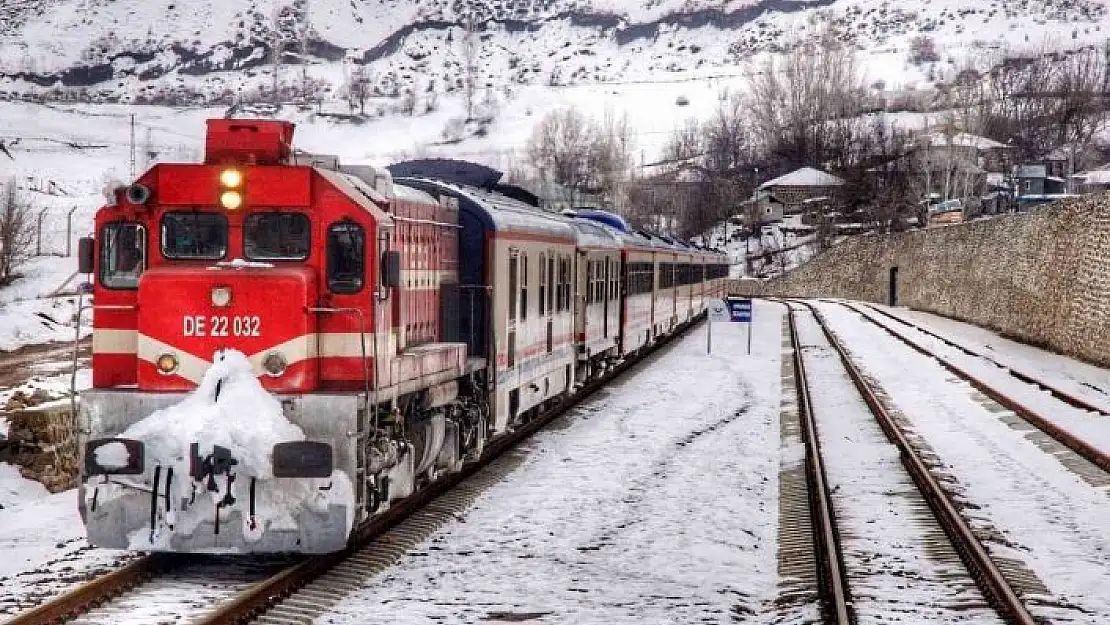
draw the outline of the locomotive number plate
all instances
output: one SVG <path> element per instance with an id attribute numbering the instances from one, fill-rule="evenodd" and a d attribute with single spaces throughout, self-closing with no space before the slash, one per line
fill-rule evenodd
<path id="1" fill-rule="evenodd" d="M 183 316 L 183 335 L 187 337 L 203 337 L 207 336 L 216 337 L 259 337 L 261 333 L 261 321 L 259 316 L 198 316 Z"/>

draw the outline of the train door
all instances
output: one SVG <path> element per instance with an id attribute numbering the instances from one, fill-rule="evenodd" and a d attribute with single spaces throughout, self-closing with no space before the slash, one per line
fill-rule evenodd
<path id="1" fill-rule="evenodd" d="M 894 307 L 898 305 L 898 266 L 890 267 L 889 274 L 888 303 L 889 306 Z"/>
<path id="2" fill-rule="evenodd" d="M 508 265 L 508 307 L 507 330 L 507 367 L 515 367 L 516 336 L 519 295 L 518 291 L 519 279 L 519 255 L 516 250 L 510 249 Z M 511 411 L 510 416 L 516 416 Z"/>
<path id="3" fill-rule="evenodd" d="M 611 279 L 611 265 L 610 260 L 607 255 L 604 259 L 603 292 L 602 300 L 603 302 L 603 321 L 602 323 L 603 333 L 602 337 L 609 338 L 609 310 L 610 306 L 609 291 L 609 283 Z"/>
<path id="4" fill-rule="evenodd" d="M 540 299 L 540 308 L 545 312 L 546 336 L 546 345 L 547 353 L 552 353 L 553 347 L 554 303 L 553 295 L 555 288 L 555 254 L 549 253 L 544 263 L 544 255 L 540 256 L 541 260 L 539 270 L 541 275 L 540 282 L 546 285 L 546 289 L 541 286 Z M 544 276 L 546 271 L 546 279 Z"/>
<path id="5" fill-rule="evenodd" d="M 677 280 L 677 270 L 680 265 L 676 262 L 671 262 L 669 274 L 672 287 L 672 304 L 671 329 L 676 325 L 678 316 L 678 304 L 680 287 Z M 677 261 L 679 257 L 675 256 L 672 260 Z"/>

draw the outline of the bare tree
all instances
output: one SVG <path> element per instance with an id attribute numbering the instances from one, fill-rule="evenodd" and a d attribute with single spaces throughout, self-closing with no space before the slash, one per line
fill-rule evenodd
<path id="1" fill-rule="evenodd" d="M 348 104 L 352 112 L 357 105 L 360 115 L 365 115 L 365 108 L 366 102 L 370 95 L 372 86 L 374 79 L 370 70 L 365 65 L 357 65 L 350 75 L 347 86 Z"/>
<path id="2" fill-rule="evenodd" d="M 915 65 L 920 65 L 939 61 L 940 57 L 936 50 L 935 41 L 930 37 L 926 35 L 920 35 L 910 39 L 908 61 Z"/>
<path id="3" fill-rule="evenodd" d="M 438 110 L 438 91 L 435 91 L 434 84 L 430 84 L 425 96 L 424 103 L 424 113 L 432 113 Z"/>
<path id="4" fill-rule="evenodd" d="M 554 182 L 574 191 L 586 190 L 591 174 L 589 170 L 591 151 L 594 141 L 594 129 L 590 119 L 575 107 L 550 111 L 534 128 L 528 147 L 530 159 L 544 181 Z"/>
<path id="5" fill-rule="evenodd" d="M 828 31 L 817 42 L 810 42 L 781 57 L 769 57 L 752 80 L 745 106 L 751 121 L 751 133 L 758 148 L 773 161 L 777 161 L 776 168 L 784 171 L 803 166 L 834 166 L 842 160 L 845 150 L 845 143 L 851 136 L 856 119 L 863 107 L 866 92 L 861 73 L 851 51 L 838 40 L 833 32 Z"/>
<path id="6" fill-rule="evenodd" d="M 9 284 L 17 277 L 19 267 L 31 258 L 34 240 L 34 224 L 30 205 L 21 201 L 18 196 L 16 183 L 13 177 L 8 183 L 0 196 L 0 287 Z"/>
<path id="7" fill-rule="evenodd" d="M 616 205 L 622 204 L 621 193 L 624 182 L 630 177 L 633 160 L 632 154 L 634 133 L 626 114 L 618 116 L 611 110 L 607 110 L 602 120 L 594 125 L 592 143 L 589 154 L 588 169 L 592 174 L 587 182 L 591 190 L 600 193 L 611 200 Z"/>
<path id="8" fill-rule="evenodd" d="M 417 97 L 415 89 L 406 89 L 403 93 L 401 97 L 400 109 L 405 115 L 412 116 L 416 115 L 417 105 Z"/>
<path id="9" fill-rule="evenodd" d="M 1041 50 L 1004 53 L 986 75 L 983 96 L 977 109 L 979 125 L 987 135 L 1014 146 L 1019 159 L 1037 159 L 1055 148 L 1066 147 L 1074 151 L 1090 142 L 1107 121 L 1107 78 L 1110 74 L 1105 55 L 1093 47 L 1064 53 Z"/>
<path id="10" fill-rule="evenodd" d="M 696 118 L 688 118 L 679 125 L 675 127 L 663 150 L 663 157 L 665 161 L 676 162 L 686 161 L 701 156 L 704 152 L 704 147 L 701 124 Z"/>
<path id="11" fill-rule="evenodd" d="M 703 172 L 704 182 L 702 193 L 687 216 L 687 227 L 693 232 L 701 232 L 733 214 L 753 191 L 758 183 L 758 167 L 753 161 L 753 146 L 750 140 L 752 132 L 745 101 L 742 95 L 722 92 L 717 109 L 712 117 L 702 125 Z M 759 221 L 750 219 L 745 224 L 751 229 Z"/>
<path id="12" fill-rule="evenodd" d="M 594 121 L 575 107 L 550 111 L 534 128 L 528 147 L 529 156 L 542 181 L 557 183 L 572 192 L 571 202 L 577 201 L 578 193 L 591 193 L 600 195 L 617 207 L 624 205 L 626 181 L 630 178 L 633 161 L 633 130 L 627 117 L 608 111 L 600 121 Z"/>
<path id="13" fill-rule="evenodd" d="M 880 117 L 861 129 L 860 139 L 857 143 L 859 152 L 851 166 L 837 173 L 845 180 L 835 199 L 835 208 L 856 223 L 868 223 L 879 232 L 899 231 L 908 227 L 911 219 L 917 217 L 924 191 L 916 184 L 921 165 L 914 157 L 915 144 L 910 132 Z"/>

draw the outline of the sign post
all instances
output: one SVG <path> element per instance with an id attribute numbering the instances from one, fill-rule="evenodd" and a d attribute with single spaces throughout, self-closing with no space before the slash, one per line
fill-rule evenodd
<path id="1" fill-rule="evenodd" d="M 711 330 L 713 323 L 720 322 L 730 322 L 730 317 L 729 308 L 724 300 L 718 299 L 709 300 L 708 310 L 707 335 L 707 354 L 711 354 Z"/>
<path id="2" fill-rule="evenodd" d="M 729 297 L 726 300 L 731 322 L 742 323 L 747 323 L 747 354 L 751 354 L 752 329 L 753 313 L 753 304 L 751 298 Z"/>
<path id="3" fill-rule="evenodd" d="M 747 323 L 747 353 L 751 355 L 753 308 L 752 298 L 727 297 L 725 300 L 715 299 L 709 301 L 708 309 L 707 338 L 707 354 L 711 354 L 711 330 L 713 323 L 720 322 Z"/>

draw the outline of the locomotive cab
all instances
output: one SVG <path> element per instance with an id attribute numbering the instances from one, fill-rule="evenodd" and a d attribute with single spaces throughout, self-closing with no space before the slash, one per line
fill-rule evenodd
<path id="1" fill-rule="evenodd" d="M 364 167 L 357 175 L 298 161 L 291 150 L 293 126 L 285 121 L 209 120 L 204 163 L 160 163 L 114 194 L 115 202 L 97 212 L 94 244 L 85 246 L 85 268 L 93 274 L 93 388 L 81 396 L 81 510 L 92 545 L 114 548 L 200 552 L 331 552 L 345 547 L 353 524 L 412 491 L 419 476 L 459 465 L 463 454 L 459 378 L 482 363 L 467 362 L 465 344 L 442 342 L 437 294 L 456 277 L 433 263 L 429 253 L 458 235 L 451 207 L 411 190 L 399 198 L 387 174 Z M 395 423 L 402 408 L 415 414 L 411 423 Z M 204 424 L 204 431 L 189 430 L 189 420 Z M 470 447 L 482 437 L 469 432 Z"/>

